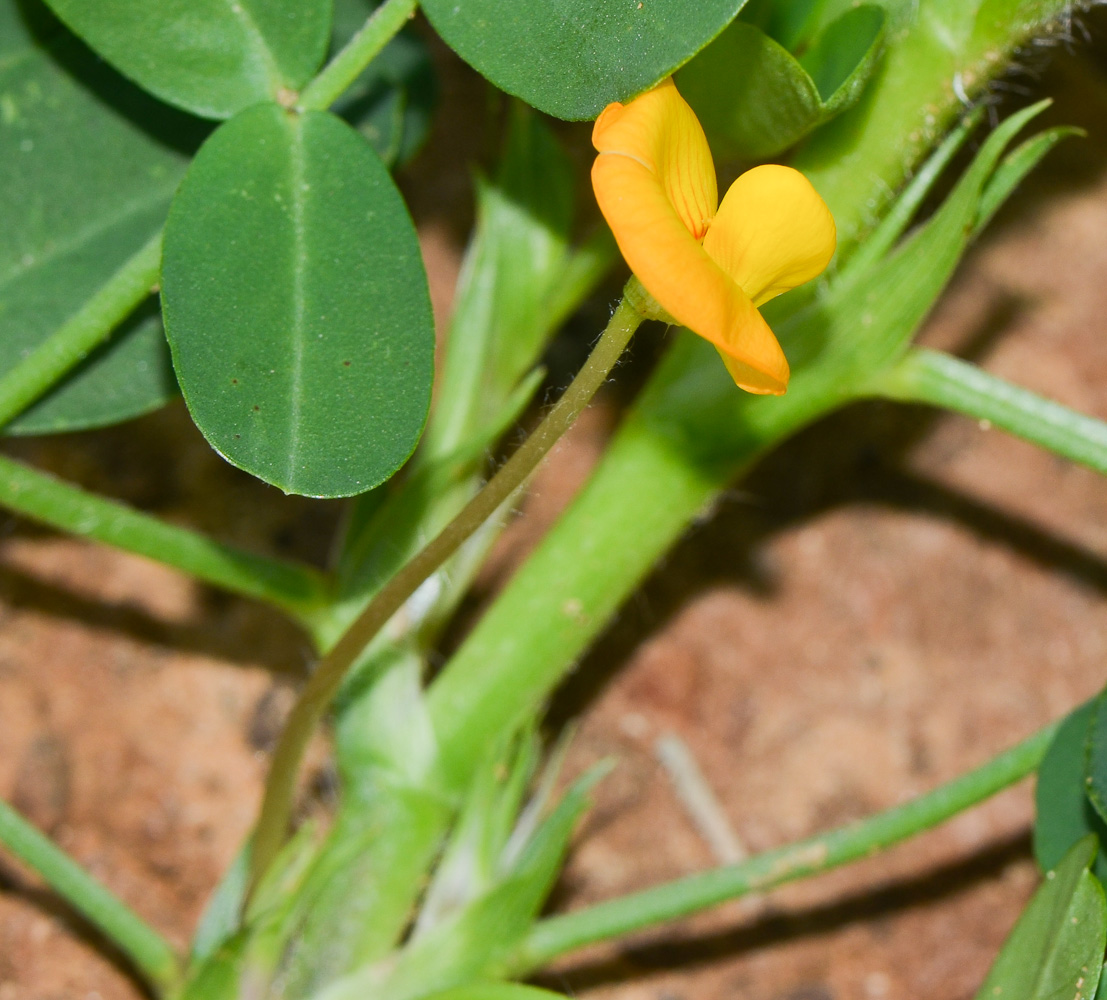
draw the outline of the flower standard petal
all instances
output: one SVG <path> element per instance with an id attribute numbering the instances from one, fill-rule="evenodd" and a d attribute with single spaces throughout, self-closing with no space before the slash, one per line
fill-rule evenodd
<path id="1" fill-rule="evenodd" d="M 680 95 L 671 79 L 667 79 L 654 88 L 625 105 L 615 102 L 605 109 L 595 123 L 592 137 L 594 146 L 602 154 L 615 154 L 635 160 L 656 178 L 665 197 L 696 241 L 702 238 L 718 206 L 717 182 L 711 153 L 698 119 Z"/>
<path id="2" fill-rule="evenodd" d="M 807 179 L 795 169 L 777 165 L 763 165 L 752 169 L 738 177 L 727 193 L 704 240 L 704 249 L 739 285 L 757 306 L 819 275 L 830 261 L 836 246 L 835 224 L 829 209 Z"/>

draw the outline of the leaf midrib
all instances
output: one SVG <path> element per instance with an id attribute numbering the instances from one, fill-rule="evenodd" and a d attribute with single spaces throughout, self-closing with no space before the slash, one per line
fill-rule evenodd
<path id="1" fill-rule="evenodd" d="M 291 124 L 290 160 L 291 206 L 290 210 L 293 233 L 293 249 L 291 347 L 290 396 L 287 484 L 291 487 L 297 477 L 300 444 L 301 406 L 303 386 L 304 346 L 306 305 L 305 298 L 306 245 L 304 217 L 305 213 L 304 187 L 306 174 L 302 123 L 298 120 Z"/>
<path id="2" fill-rule="evenodd" d="M 269 79 L 271 92 L 275 96 L 278 90 L 284 86 L 284 77 L 269 45 L 265 37 L 253 17 L 244 5 L 243 0 L 226 0 L 227 6 L 231 13 L 239 22 L 260 49 L 261 53 Z"/>

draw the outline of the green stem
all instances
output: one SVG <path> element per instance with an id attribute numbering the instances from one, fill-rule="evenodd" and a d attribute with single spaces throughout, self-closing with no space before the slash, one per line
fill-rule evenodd
<path id="1" fill-rule="evenodd" d="M 176 954 L 167 942 L 126 905 L 112 894 L 51 841 L 7 804 L 0 799 L 0 842 L 14 855 L 34 870 L 63 898 L 109 938 L 129 959 L 150 985 L 163 995 L 172 991 L 179 982 L 181 972 Z"/>
<path id="2" fill-rule="evenodd" d="M 251 850 L 251 886 L 264 873 L 286 836 L 299 766 L 310 738 L 350 667 L 378 632 L 436 570 L 522 486 L 604 383 L 643 318 L 623 299 L 581 370 L 535 431 L 488 482 L 425 548 L 416 555 L 385 585 L 322 660 L 306 684 L 291 713 L 274 754 Z"/>
<path id="3" fill-rule="evenodd" d="M 160 230 L 150 241 L 129 259 L 77 312 L 15 367 L 0 378 L 0 427 L 8 424 L 106 339 L 117 326 L 152 292 L 158 281 L 161 255 L 162 234 Z"/>
<path id="4" fill-rule="evenodd" d="M 1102 473 L 1107 473 L 1107 424 L 1016 386 L 973 365 L 941 352 L 915 347 L 897 364 L 877 378 L 872 388 L 876 394 L 901 401 L 922 403 L 953 410 L 1003 429 L 1019 437 Z"/>
<path id="5" fill-rule="evenodd" d="M 196 532 L 166 523 L 118 502 L 92 494 L 0 454 L 0 505 L 47 525 L 170 565 L 213 585 L 279 606 L 308 626 L 327 600 L 327 588 L 322 575 L 308 566 L 263 556 L 220 543 Z"/>
<path id="6" fill-rule="evenodd" d="M 1053 723 L 982 766 L 911 801 L 851 825 L 755 856 L 746 861 L 675 881 L 570 913 L 538 922 L 510 963 L 510 974 L 522 976 L 561 955 L 584 946 L 646 929 L 751 893 L 763 891 L 861 859 L 933 827 L 1019 781 L 1037 768 L 1058 726 Z"/>
<path id="7" fill-rule="evenodd" d="M 302 91 L 298 104 L 300 111 L 327 109 L 345 92 L 372 60 L 399 31 L 416 10 L 418 0 L 385 0 L 346 45 Z"/>

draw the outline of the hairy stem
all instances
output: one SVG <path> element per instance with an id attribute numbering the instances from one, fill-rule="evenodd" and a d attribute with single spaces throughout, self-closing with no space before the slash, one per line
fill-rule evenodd
<path id="1" fill-rule="evenodd" d="M 1101 473 L 1107 473 L 1107 423 L 1091 418 L 1008 382 L 973 365 L 941 352 L 915 347 L 896 365 L 879 376 L 872 386 L 875 394 L 902 401 L 921 403 L 956 411 L 995 426 Z"/>
<path id="2" fill-rule="evenodd" d="M 535 431 L 489 481 L 446 526 L 385 585 L 322 660 L 300 694 L 276 748 L 251 851 L 251 885 L 255 884 L 275 855 L 286 835 L 299 767 L 308 742 L 351 665 L 377 633 L 417 590 L 528 478 L 593 397 L 618 360 L 642 318 L 624 299 L 618 306 L 604 332 L 579 373 Z"/>
<path id="3" fill-rule="evenodd" d="M 754 856 L 745 861 L 672 882 L 537 923 L 509 965 L 511 975 L 521 976 L 572 950 L 652 927 L 752 893 L 763 891 L 861 859 L 933 827 L 1026 777 L 1038 766 L 1057 728 L 1053 723 L 987 763 L 911 801 L 845 827 Z"/>
<path id="4" fill-rule="evenodd" d="M 152 291 L 158 282 L 161 254 L 162 235 L 160 230 L 151 240 L 130 258 L 78 311 L 16 366 L 0 379 L 0 427 L 4 427 L 41 396 L 107 338 L 112 332 Z"/>
<path id="5" fill-rule="evenodd" d="M 156 560 L 226 590 L 277 605 L 308 626 L 312 623 L 313 614 L 325 605 L 329 593 L 322 574 L 305 565 L 255 554 L 214 540 L 202 534 L 170 524 L 115 501 L 92 494 L 0 454 L 0 506 L 61 530 Z"/>
<path id="6" fill-rule="evenodd" d="M 300 111 L 327 109 L 346 91 L 360 74 L 398 32 L 414 13 L 418 0 L 386 0 L 374 11 L 365 24 L 306 87 L 302 92 L 297 106 Z"/>
<path id="7" fill-rule="evenodd" d="M 52 842 L 6 803 L 0 800 L 0 844 L 35 871 L 64 899 L 110 939 L 127 957 L 144 978 L 159 994 L 164 995 L 173 990 L 180 980 L 180 969 L 177 956 L 168 943 L 125 904 L 111 893 Z"/>

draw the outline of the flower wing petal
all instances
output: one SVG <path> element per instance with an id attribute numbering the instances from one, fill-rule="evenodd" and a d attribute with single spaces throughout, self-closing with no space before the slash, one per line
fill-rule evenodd
<path id="1" fill-rule="evenodd" d="M 618 103 L 610 104 L 595 122 L 592 143 L 601 154 L 618 155 L 638 162 L 659 180 L 662 192 L 690 233 L 698 240 L 702 238 L 718 206 L 717 182 L 711 153 L 700 123 L 669 77 L 654 88 L 625 105 Z"/>
<path id="2" fill-rule="evenodd" d="M 836 244 L 835 224 L 829 209 L 804 175 L 792 168 L 776 165 L 762 165 L 754 168 L 739 176 L 726 194 L 703 243 L 706 251 L 758 306 L 780 294 L 813 278 L 823 271 L 833 255 Z"/>

